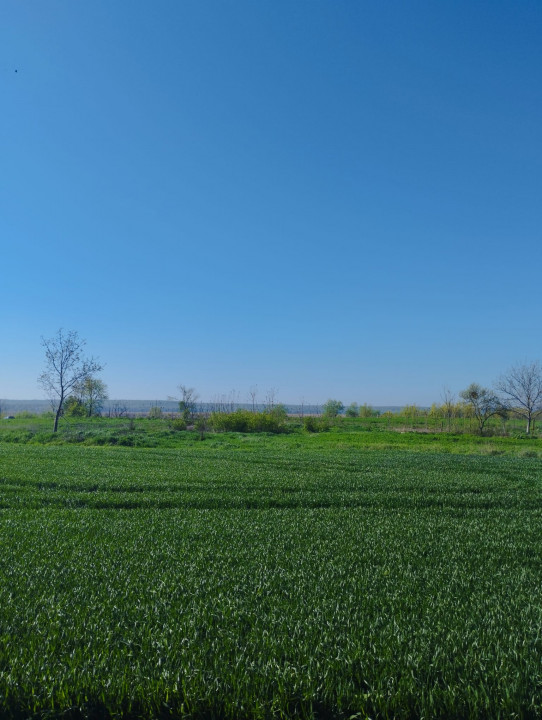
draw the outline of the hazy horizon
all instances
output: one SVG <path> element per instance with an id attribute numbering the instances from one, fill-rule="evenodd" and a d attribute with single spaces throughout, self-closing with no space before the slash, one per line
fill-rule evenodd
<path id="1" fill-rule="evenodd" d="M 142 408 L 141 412 L 148 408 L 155 406 L 160 406 L 167 412 L 174 412 L 178 405 L 178 401 L 165 398 L 160 399 L 142 398 L 110 398 L 105 401 L 103 407 L 105 411 L 113 408 L 115 404 L 128 403 L 132 412 L 135 406 Z M 50 400 L 41 398 L 0 398 L 0 411 L 2 412 L 6 409 L 17 407 L 24 409 L 31 406 L 40 407 L 50 407 Z M 361 407 L 364 402 L 353 401 L 345 402 L 340 398 L 327 398 L 321 402 L 307 402 L 303 403 L 283 401 L 279 399 L 273 403 L 284 405 L 289 408 L 304 408 L 309 413 L 311 408 L 316 409 L 322 407 L 327 400 L 331 399 L 340 400 L 346 408 L 352 403 L 357 402 Z M 232 400 L 224 396 L 222 400 L 224 405 L 232 404 L 236 407 L 252 407 L 252 401 Z M 393 404 L 395 405 L 370 405 L 373 409 L 381 411 L 401 409 L 404 405 Z M 219 404 L 221 400 L 203 400 L 197 399 L 197 407 L 205 407 Z M 261 409 L 267 406 L 265 400 L 255 401 L 255 407 Z M 428 407 L 413 403 L 421 409 Z"/>

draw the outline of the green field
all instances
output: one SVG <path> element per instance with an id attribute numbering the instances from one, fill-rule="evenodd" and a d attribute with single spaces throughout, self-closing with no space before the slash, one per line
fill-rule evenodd
<path id="1" fill-rule="evenodd" d="M 26 425 L 2 427 L 0 435 L 0 711 L 1 718 L 292 718 L 542 718 L 542 448 L 540 440 L 369 432 L 347 422 L 329 432 L 310 436 L 298 429 L 283 435 L 210 435 L 201 443 L 196 433 L 174 433 L 160 423 L 74 426 L 51 440 L 39 421 L 26 420 Z M 129 448 L 116 441 L 92 447 L 99 434 L 132 438 Z"/>

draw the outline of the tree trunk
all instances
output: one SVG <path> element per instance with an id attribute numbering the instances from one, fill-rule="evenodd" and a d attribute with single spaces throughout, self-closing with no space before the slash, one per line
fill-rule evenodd
<path id="1" fill-rule="evenodd" d="M 62 392 L 59 401 L 55 414 L 54 425 L 53 432 L 56 433 L 58 429 L 58 424 L 60 416 L 62 412 L 64 401 L 64 392 Z"/>

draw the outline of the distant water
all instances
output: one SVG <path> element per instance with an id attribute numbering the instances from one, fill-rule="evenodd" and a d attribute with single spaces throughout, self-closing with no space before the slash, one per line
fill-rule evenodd
<path id="1" fill-rule="evenodd" d="M 146 414 L 154 407 L 159 407 L 165 414 L 178 412 L 179 406 L 178 401 L 170 400 L 120 400 L 108 400 L 104 405 L 103 414 L 113 416 L 121 414 Z M 18 400 L 0 399 L 0 416 L 11 415 L 24 411 L 41 414 L 51 409 L 49 401 L 44 399 L 28 400 Z M 197 403 L 197 412 L 208 413 L 214 411 L 232 411 L 240 408 L 250 410 L 254 409 L 252 403 L 235 403 L 226 400 L 206 403 Z M 296 404 L 284 403 L 288 413 L 297 415 L 308 414 L 321 414 L 323 405 L 311 404 Z M 401 411 L 401 406 L 374 406 L 375 410 L 382 412 L 390 411 L 397 412 Z M 263 403 L 256 403 L 254 407 L 255 411 L 263 411 L 267 406 Z"/>

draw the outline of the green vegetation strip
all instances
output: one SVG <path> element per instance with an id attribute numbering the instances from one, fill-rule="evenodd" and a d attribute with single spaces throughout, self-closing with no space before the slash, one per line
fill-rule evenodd
<path id="1" fill-rule="evenodd" d="M 73 446 L 0 445 L 0 716 L 8 718 L 48 717 L 207 718 L 300 718 L 542 717 L 542 461 L 529 458 L 335 447 L 307 437 L 296 446 L 291 440 L 260 438 L 215 445 L 205 442 L 174 449 L 97 448 Z"/>

